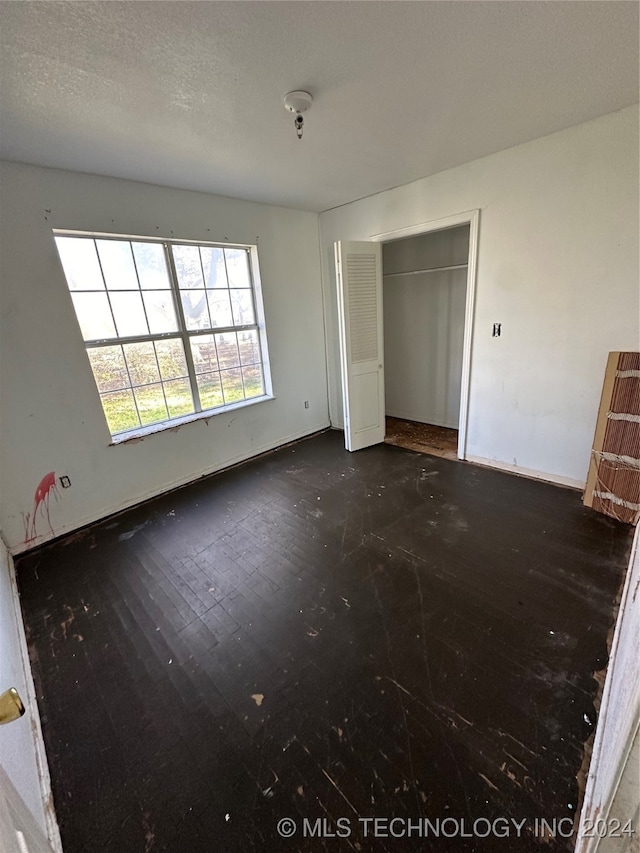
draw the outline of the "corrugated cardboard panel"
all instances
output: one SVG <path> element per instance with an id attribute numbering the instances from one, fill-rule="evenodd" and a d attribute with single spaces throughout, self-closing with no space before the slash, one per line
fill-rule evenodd
<path id="1" fill-rule="evenodd" d="M 628 523 L 637 524 L 640 514 L 640 352 L 611 352 L 608 357 L 587 482 L 583 499 L 585 504 L 607 515 Z"/>

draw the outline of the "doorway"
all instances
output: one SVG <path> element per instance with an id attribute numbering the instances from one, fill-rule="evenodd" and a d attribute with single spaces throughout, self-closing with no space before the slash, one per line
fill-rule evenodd
<path id="1" fill-rule="evenodd" d="M 417 266 L 386 269 L 388 277 L 405 278 L 456 272 L 452 267 L 466 268 L 466 286 L 464 296 L 464 323 L 462 329 L 462 360 L 459 368 L 459 396 L 450 388 L 445 395 L 458 415 L 457 458 L 465 459 L 466 451 L 471 354 L 479 221 L 479 210 L 473 210 L 430 222 L 369 237 L 368 241 L 337 241 L 334 245 L 338 308 L 338 332 L 346 449 L 353 452 L 385 441 L 386 424 L 385 383 L 383 316 L 385 309 L 383 299 L 382 248 L 410 237 L 425 235 L 465 226 L 464 230 L 467 247 L 466 263 L 451 263 L 452 254 L 447 263 L 434 262 L 429 268 Z M 436 376 L 435 384 L 446 381 L 447 371 Z M 393 259 L 394 250 L 404 254 L 406 246 L 399 250 L 387 249 L 387 255 Z M 418 339 L 426 334 L 418 321 Z M 447 243 L 443 238 L 439 252 L 449 251 L 441 247 Z M 400 338 L 407 334 L 401 327 Z M 411 320 L 419 320 L 421 315 L 417 314 Z M 411 363 L 405 359 L 405 368 Z"/>
<path id="2" fill-rule="evenodd" d="M 422 452 L 455 459 L 458 454 L 458 432 L 461 390 L 470 226 L 465 224 L 396 239 L 382 244 L 384 336 L 386 398 L 386 442 Z"/>
<path id="3" fill-rule="evenodd" d="M 479 209 L 370 237 L 381 245 L 382 252 L 386 411 L 386 441 L 448 458 L 465 459 L 466 452 L 470 375 L 479 225 Z"/>

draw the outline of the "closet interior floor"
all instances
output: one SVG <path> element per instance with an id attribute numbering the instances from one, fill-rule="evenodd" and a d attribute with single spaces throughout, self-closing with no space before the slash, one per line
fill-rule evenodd
<path id="1" fill-rule="evenodd" d="M 457 459 L 458 430 L 391 417 L 386 417 L 385 443 L 411 450 L 453 460 Z"/>

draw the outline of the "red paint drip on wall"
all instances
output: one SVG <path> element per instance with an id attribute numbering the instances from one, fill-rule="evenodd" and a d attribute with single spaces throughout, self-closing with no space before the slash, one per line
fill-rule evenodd
<path id="1" fill-rule="evenodd" d="M 46 519 L 52 534 L 54 533 L 50 518 L 50 512 L 49 508 L 51 495 L 52 493 L 57 500 L 59 493 L 57 487 L 56 477 L 55 472 L 50 472 L 43 477 L 36 490 L 34 496 L 34 504 L 32 513 L 27 513 L 25 518 L 23 514 L 25 529 L 25 545 L 33 540 L 38 536 L 37 528 L 38 510 Z"/>

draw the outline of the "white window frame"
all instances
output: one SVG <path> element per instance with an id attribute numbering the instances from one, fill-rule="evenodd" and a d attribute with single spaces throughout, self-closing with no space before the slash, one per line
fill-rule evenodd
<path id="1" fill-rule="evenodd" d="M 67 237 L 106 240 L 129 243 L 150 243 L 163 246 L 166 265 L 178 328 L 174 331 L 131 336 L 122 336 L 85 340 L 74 308 L 79 330 L 86 352 L 93 348 L 159 341 L 179 338 L 183 345 L 194 408 L 194 412 L 113 433 L 108 424 L 100 390 L 96 381 L 96 388 L 107 427 L 114 444 L 174 428 L 190 422 L 211 417 L 241 408 L 274 399 L 267 340 L 266 327 L 257 245 L 251 244 L 154 237 L 61 229 L 53 229 L 53 237 Z M 179 280 L 170 246 L 186 246 L 207 248 L 244 250 L 248 253 L 250 284 L 255 322 L 250 324 L 194 329 L 187 329 L 180 293 Z M 202 409 L 190 342 L 195 337 L 248 330 L 257 331 L 260 350 L 264 394 L 206 409 Z M 103 274 L 106 294 L 111 293 Z M 67 281 L 62 261 L 58 255 L 62 271 Z M 67 282 L 68 293 L 79 292 L 70 290 Z"/>

